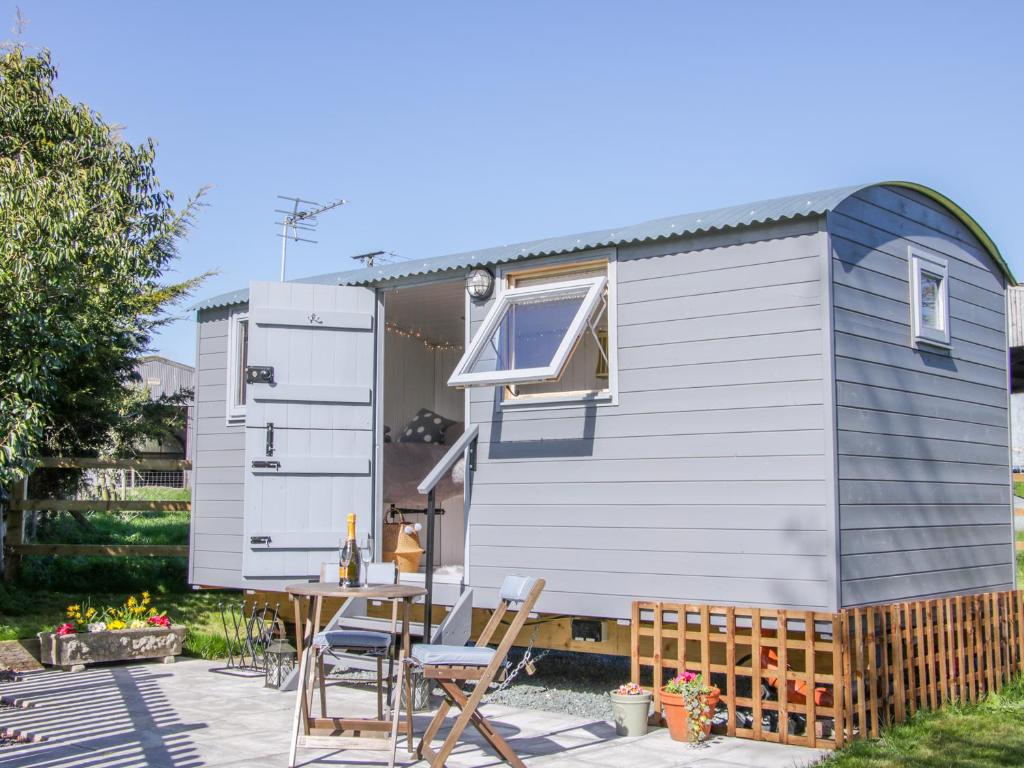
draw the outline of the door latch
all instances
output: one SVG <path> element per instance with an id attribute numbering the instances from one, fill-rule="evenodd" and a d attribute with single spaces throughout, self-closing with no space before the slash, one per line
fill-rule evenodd
<path id="1" fill-rule="evenodd" d="M 274 455 L 274 424 L 271 422 L 267 422 L 265 429 L 266 436 L 265 451 L 265 455 L 269 457 Z"/>
<path id="2" fill-rule="evenodd" d="M 245 373 L 246 383 L 251 384 L 263 383 L 264 384 L 274 384 L 274 366 L 246 366 Z"/>
<path id="3" fill-rule="evenodd" d="M 276 460 L 253 460 L 251 463 L 252 468 L 257 469 L 280 469 L 281 465 L 281 462 Z"/>
<path id="4" fill-rule="evenodd" d="M 257 536 L 250 536 L 250 545 L 269 545 L 272 540 L 270 536 L 266 535 L 261 535 Z"/>

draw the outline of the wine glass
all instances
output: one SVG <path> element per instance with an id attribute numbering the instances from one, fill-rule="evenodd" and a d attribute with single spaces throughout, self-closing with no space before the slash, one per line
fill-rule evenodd
<path id="1" fill-rule="evenodd" d="M 358 585 L 352 582 L 348 577 L 349 566 L 357 556 L 357 546 L 355 542 L 347 539 L 339 552 L 339 565 L 340 577 L 339 582 L 342 587 L 353 587 Z M 358 582 L 358 575 L 356 579 Z"/>

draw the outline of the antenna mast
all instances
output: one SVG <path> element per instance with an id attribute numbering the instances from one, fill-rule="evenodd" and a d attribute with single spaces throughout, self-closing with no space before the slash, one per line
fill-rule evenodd
<path id="1" fill-rule="evenodd" d="M 298 242 L 317 243 L 312 238 L 300 236 L 300 233 L 314 233 L 318 224 L 317 215 L 346 204 L 347 200 L 339 199 L 323 204 L 298 198 L 278 195 L 278 198 L 292 203 L 291 209 L 274 209 L 284 217 L 276 223 L 282 226 L 282 231 L 278 236 L 282 238 L 282 244 L 280 268 L 280 280 L 284 283 L 286 275 L 287 243 L 289 239 Z"/>

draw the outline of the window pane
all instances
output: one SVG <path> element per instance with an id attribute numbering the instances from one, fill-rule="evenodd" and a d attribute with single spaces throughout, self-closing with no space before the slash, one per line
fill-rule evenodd
<path id="1" fill-rule="evenodd" d="M 248 320 L 240 320 L 238 324 L 238 378 L 236 390 L 236 405 L 246 405 L 246 389 L 245 370 L 247 366 L 248 330 Z"/>
<path id="2" fill-rule="evenodd" d="M 587 293 L 585 288 L 575 294 L 550 297 L 536 297 L 511 304 L 508 310 L 479 356 L 468 369 L 472 373 L 516 370 L 545 367 L 550 365 L 558 348 L 566 334 Z"/>
<path id="3" fill-rule="evenodd" d="M 921 323 L 923 327 L 942 330 L 941 293 L 942 278 L 927 272 L 922 271 L 920 275 L 920 293 Z"/>

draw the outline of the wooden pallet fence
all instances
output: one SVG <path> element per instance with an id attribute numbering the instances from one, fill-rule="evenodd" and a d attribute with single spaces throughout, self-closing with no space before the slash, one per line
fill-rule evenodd
<path id="1" fill-rule="evenodd" d="M 1024 591 L 990 593 L 845 609 L 838 614 L 640 601 L 633 604 L 631 635 L 632 680 L 653 690 L 656 714 L 661 712 L 660 687 L 682 669 L 700 672 L 723 692 L 715 732 L 759 740 L 834 749 L 853 739 L 879 736 L 883 727 L 903 722 L 919 710 L 934 710 L 950 702 L 973 702 L 998 689 L 1024 670 Z"/>
<path id="2" fill-rule="evenodd" d="M 902 722 L 919 710 L 935 710 L 950 702 L 971 703 L 1005 685 L 1012 677 L 1024 671 L 1024 592 L 1011 591 L 958 596 L 845 610 L 847 629 L 842 635 L 843 652 L 850 660 L 850 672 L 844 670 L 843 684 L 846 698 L 858 704 L 847 711 L 844 729 L 848 735 L 878 737 L 881 727 Z"/>
<path id="3" fill-rule="evenodd" d="M 716 722 L 716 730 L 731 736 L 822 748 L 842 747 L 842 734 L 833 724 L 843 718 L 843 704 L 837 693 L 835 670 L 837 659 L 832 638 L 840 631 L 838 614 L 656 602 L 634 602 L 632 618 L 633 638 L 632 679 L 653 689 L 655 713 L 661 713 L 661 686 L 682 670 L 700 672 L 721 690 L 721 701 L 725 708 L 724 722 Z"/>
<path id="4" fill-rule="evenodd" d="M 27 498 L 28 478 L 10 487 L 5 511 L 2 543 L 4 580 L 12 581 L 19 571 L 22 557 L 26 555 L 76 555 L 165 557 L 172 556 L 180 557 L 188 555 L 188 547 L 172 545 L 82 545 L 25 543 L 25 513 L 38 511 L 111 512 L 133 511 L 142 512 L 177 511 L 191 511 L 191 502 L 185 501 L 46 499 Z M 132 469 L 137 471 L 154 470 L 190 470 L 190 461 L 165 459 L 103 459 L 88 457 L 47 457 L 36 461 L 35 469 Z"/>

